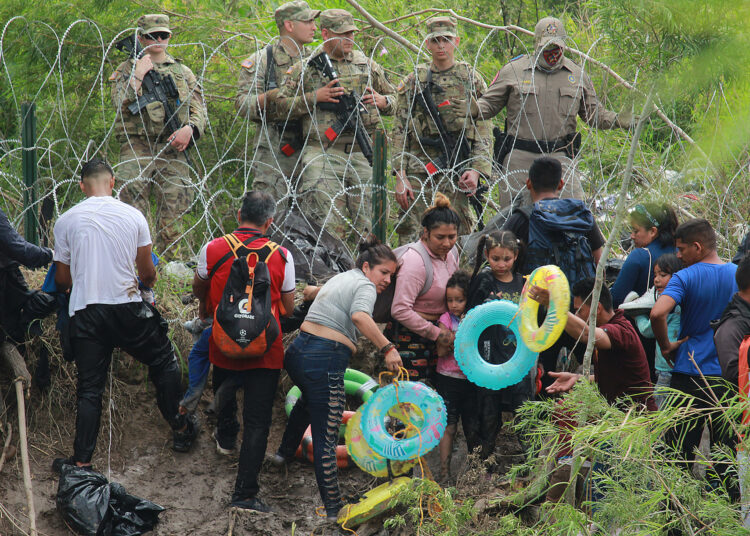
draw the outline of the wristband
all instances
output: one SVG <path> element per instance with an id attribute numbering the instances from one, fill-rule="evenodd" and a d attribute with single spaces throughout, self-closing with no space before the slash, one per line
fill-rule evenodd
<path id="1" fill-rule="evenodd" d="M 382 347 L 379 351 L 381 354 L 385 356 L 390 350 L 395 349 L 396 345 L 394 343 L 390 342 L 389 343 Z"/>

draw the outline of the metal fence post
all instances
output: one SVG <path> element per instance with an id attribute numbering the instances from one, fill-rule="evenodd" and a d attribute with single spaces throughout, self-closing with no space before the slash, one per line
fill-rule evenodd
<path id="1" fill-rule="evenodd" d="M 385 173 L 387 165 L 387 145 L 385 141 L 385 136 L 383 130 L 376 130 L 374 134 L 373 159 L 373 170 L 372 205 L 373 209 L 372 224 L 373 233 L 381 242 L 385 243 L 385 239 L 387 222 L 387 195 Z"/>
<path id="2" fill-rule="evenodd" d="M 35 245 L 39 245 L 38 232 L 38 223 L 36 205 L 36 192 L 37 164 L 35 147 L 36 143 L 36 130 L 35 103 L 24 102 L 21 107 L 22 119 L 22 141 L 23 151 L 22 168 L 25 186 L 24 195 L 24 229 L 25 239 Z"/>

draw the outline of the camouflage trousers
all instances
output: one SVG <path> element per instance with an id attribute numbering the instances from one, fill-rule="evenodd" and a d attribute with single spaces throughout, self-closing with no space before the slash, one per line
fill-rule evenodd
<path id="1" fill-rule="evenodd" d="M 425 174 L 409 175 L 415 199 L 405 212 L 399 206 L 398 217 L 398 222 L 395 230 L 399 237 L 399 244 L 403 245 L 418 239 L 422 231 L 421 218 L 428 208 L 433 204 L 435 195 L 439 192 L 444 194 L 451 200 L 451 207 L 459 214 L 460 222 L 459 235 L 470 234 L 476 225 L 477 221 L 476 215 L 469 202 L 467 195 L 461 191 L 449 175 L 436 174 L 431 178 Z"/>
<path id="2" fill-rule="evenodd" d="M 512 205 L 523 206 L 531 203 L 530 195 L 526 186 L 529 169 L 534 160 L 543 156 L 549 156 L 558 160 L 562 166 L 562 178 L 564 185 L 560 198 L 568 198 L 583 199 L 584 195 L 580 173 L 576 169 L 577 160 L 571 160 L 565 153 L 561 152 L 542 154 L 513 149 L 505 159 L 503 172 L 498 182 L 499 202 L 501 209 Z"/>
<path id="3" fill-rule="evenodd" d="M 182 218 L 190 208 L 194 198 L 195 184 L 190 180 L 191 174 L 184 155 L 170 147 L 165 149 L 165 143 L 150 144 L 138 138 L 132 138 L 121 145 L 119 163 L 114 170 L 120 190 L 119 199 L 139 209 L 147 219 L 152 229 L 156 230 L 154 238 L 154 249 L 161 256 L 169 259 L 174 257 L 179 248 L 179 239 L 183 231 Z M 153 212 L 151 199 L 152 195 L 155 202 Z"/>
<path id="4" fill-rule="evenodd" d="M 277 202 L 277 207 L 281 210 L 286 208 L 290 205 L 295 193 L 301 164 L 300 159 L 301 151 L 298 151 L 291 156 L 286 156 L 279 149 L 281 143 L 274 127 L 270 127 L 273 131 L 267 132 L 259 126 L 260 139 L 256 136 L 254 147 L 254 154 L 249 164 L 250 171 L 253 177 L 252 188 L 269 193 Z"/>
<path id="5" fill-rule="evenodd" d="M 307 145 L 302 158 L 303 167 L 297 196 L 295 201 L 301 214 L 320 225 L 335 236 L 342 238 L 350 247 L 354 247 L 360 240 L 370 232 L 372 226 L 371 191 L 372 169 L 364 156 L 355 149 L 350 154 L 336 148 L 330 148 L 326 151 L 319 147 Z"/>

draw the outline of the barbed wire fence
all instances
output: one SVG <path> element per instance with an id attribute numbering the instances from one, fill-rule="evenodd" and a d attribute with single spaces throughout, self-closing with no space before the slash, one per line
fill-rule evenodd
<path id="1" fill-rule="evenodd" d="M 28 218 L 40 226 L 41 242 L 52 244 L 51 225 L 56 217 L 82 198 L 77 182 L 82 163 L 95 155 L 106 156 L 117 172 L 126 162 L 118 162 L 115 135 L 119 127 L 107 78 L 124 57 L 114 49 L 114 42 L 135 30 L 129 28 L 111 37 L 92 20 L 79 19 L 60 32 L 45 22 L 16 17 L 4 23 L 0 37 L 0 78 L 19 125 L 23 122 L 23 100 L 36 104 L 37 127 L 34 145 L 24 148 L 22 137 L 5 135 L 21 130 L 0 125 L 0 204 L 19 229 Z M 193 193 L 189 208 L 177 216 L 180 237 L 166 246 L 166 252 L 184 261 L 193 260 L 203 243 L 233 228 L 237 207 L 244 192 L 251 188 L 257 165 L 276 170 L 284 181 L 286 194 L 277 200 L 280 208 L 291 208 L 307 219 L 306 205 L 299 201 L 307 186 L 296 179 L 307 171 L 300 161 L 293 177 L 285 177 L 277 160 L 256 161 L 259 147 L 278 137 L 270 134 L 277 124 L 251 122 L 236 111 L 237 79 L 241 61 L 277 38 L 264 29 L 257 36 L 217 29 L 218 39 L 208 42 L 180 42 L 180 31 L 175 31 L 169 50 L 175 57 L 186 51 L 192 59 L 185 62 L 197 75 L 208 116 L 205 132 L 192 151 L 193 163 L 185 184 Z M 708 159 L 671 172 L 668 166 L 674 162 L 693 162 L 690 138 L 676 124 L 663 121 L 661 107 L 650 125 L 656 131 L 668 130 L 668 140 L 662 153 L 641 148 L 636 159 L 633 203 L 640 199 L 669 201 L 677 206 L 682 218 L 701 215 L 713 222 L 723 237 L 720 246 L 725 257 L 746 231 L 749 193 L 745 155 L 735 155 L 731 173 L 721 177 Z M 567 180 L 575 173 L 581 178 L 587 200 L 597 209 L 604 228 L 625 163 L 629 133 L 591 129 L 579 123 L 584 135 L 579 155 L 566 168 Z M 356 39 L 355 47 L 373 61 L 382 62 L 394 87 L 420 63 L 430 62 L 422 41 L 405 45 L 403 36 L 384 35 L 370 26 Z M 387 241 L 393 245 L 399 241 L 395 229 L 405 215 L 396 210 L 394 180 L 388 172 L 385 185 L 375 184 L 371 176 L 360 176 L 354 171 L 353 185 L 340 176 L 341 191 L 320 190 L 316 193 L 331 200 L 326 222 L 346 215 L 341 213 L 339 199 L 360 199 L 351 212 L 372 219 L 369 191 L 386 188 L 388 209 Z M 526 53 L 534 53 L 523 42 L 526 30 L 485 25 L 487 33 L 474 53 L 459 47 L 455 59 L 469 63 L 488 81 L 494 73 L 481 72 L 483 56 L 496 53 L 495 38 L 501 32 L 510 32 Z M 584 53 L 570 54 L 598 82 L 605 81 L 606 90 L 597 87 L 599 99 L 606 105 L 617 92 L 607 81 L 612 80 L 634 92 L 639 89 L 594 59 L 597 41 Z M 488 188 L 484 209 L 485 222 L 497 213 L 499 193 L 509 189 L 512 177 L 495 164 L 491 176 L 483 178 Z M 23 69 L 11 58 L 24 48 L 48 67 L 43 76 L 25 77 Z M 33 148 L 38 174 L 33 185 L 23 178 L 22 161 Z M 706 118 L 717 113 L 717 107 L 730 106 L 719 88 L 705 107 Z M 307 148 L 317 145 L 326 160 L 325 147 L 313 136 L 314 124 L 302 135 Z M 392 130 L 394 117 L 378 117 L 378 127 L 388 134 Z M 50 56 L 40 42 L 53 39 L 57 53 Z M 415 197 L 426 196 L 426 185 L 415 180 Z M 352 235 L 362 236 L 365 231 L 347 218 Z M 455 187 L 455 177 L 448 173 L 440 186 Z M 75 51 L 87 50 L 86 61 L 77 63 Z M 340 165 L 352 169 L 353 150 Z M 131 181 L 153 181 L 143 172 Z M 116 194 L 120 194 L 125 183 L 118 180 Z M 474 125 L 468 116 L 464 128 Z M 502 126 L 502 115 L 493 122 Z M 534 102 L 524 103 L 532 111 Z"/>

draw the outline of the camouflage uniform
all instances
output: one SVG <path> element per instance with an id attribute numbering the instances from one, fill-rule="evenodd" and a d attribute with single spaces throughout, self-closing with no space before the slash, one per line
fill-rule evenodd
<path id="1" fill-rule="evenodd" d="M 415 240 L 421 230 L 420 220 L 422 215 L 433 202 L 436 193 L 441 192 L 448 196 L 454 209 L 461 218 L 461 234 L 470 233 L 476 224 L 476 218 L 465 193 L 461 191 L 458 181 L 465 170 L 472 169 L 479 172 L 481 176 L 489 177 L 491 172 L 491 152 L 490 141 L 491 127 L 488 121 L 474 121 L 466 115 L 461 115 L 454 103 L 480 97 L 487 87 L 483 79 L 467 62 L 457 62 L 447 70 L 439 71 L 431 64 L 421 64 L 401 82 L 397 89 L 397 111 L 392 134 L 392 169 L 405 172 L 414 189 L 415 200 L 406 212 L 399 208 L 399 225 L 395 228 L 401 243 Z M 457 142 L 464 135 L 469 142 L 470 152 L 467 160 L 458 163 L 451 169 L 437 172 L 431 165 L 444 156 L 443 148 L 429 143 L 440 139 L 436 123 L 424 108 L 418 95 L 427 85 L 430 69 L 433 85 L 432 96 L 446 130 Z M 437 17 L 430 20 L 428 38 L 440 36 L 455 37 L 456 20 L 451 17 Z"/>
<path id="2" fill-rule="evenodd" d="M 165 107 L 159 102 L 150 103 L 140 115 L 132 115 L 126 107 L 137 98 L 131 83 L 135 60 L 131 58 L 119 65 L 110 78 L 112 101 L 117 111 L 116 120 L 116 139 L 121 144 L 119 164 L 116 168 L 116 175 L 121 186 L 120 198 L 139 209 L 148 219 L 152 189 L 156 200 L 156 217 L 151 218 L 151 225 L 157 230 L 155 244 L 157 250 L 162 253 L 170 249 L 174 252 L 176 242 L 181 234 L 180 220 L 190 207 L 193 200 L 195 184 L 190 180 L 190 169 L 183 155 L 167 143 L 170 135 L 165 132 Z M 179 92 L 179 100 L 172 104 L 181 125 L 193 125 L 193 139 L 197 140 L 204 131 L 207 118 L 199 85 L 193 72 L 179 60 L 168 55 L 163 63 L 154 63 L 154 69 L 159 73 L 171 75 Z M 161 31 L 169 32 L 169 18 L 165 15 L 143 15 L 138 21 L 139 34 Z M 138 96 L 142 95 L 142 87 L 138 92 Z"/>
<path id="3" fill-rule="evenodd" d="M 292 67 L 310 54 L 310 49 L 303 46 L 297 56 L 291 56 L 279 41 L 258 51 L 242 62 L 239 76 L 236 106 L 239 114 L 253 122 L 257 125 L 252 147 L 246 157 L 251 157 L 250 170 L 253 175 L 253 188 L 270 193 L 276 201 L 285 204 L 293 195 L 300 169 L 300 157 L 302 153 L 300 144 L 302 132 L 299 123 L 284 117 L 275 122 L 267 122 L 266 111 L 258 106 L 258 95 L 278 87 L 285 76 L 291 72 Z M 274 11 L 277 26 L 282 26 L 284 21 L 308 21 L 317 17 L 321 11 L 310 9 L 305 0 L 296 0 L 284 4 Z M 268 72 L 268 47 L 271 47 L 274 75 L 274 81 Z M 266 107 L 271 106 L 270 102 L 266 101 Z M 281 150 L 283 146 L 288 154 Z"/>
<path id="4" fill-rule="evenodd" d="M 297 203 L 303 215 L 322 226 L 335 235 L 347 239 L 352 245 L 372 228 L 371 193 L 372 168 L 360 150 L 350 126 L 331 143 L 324 133 L 337 121 L 335 112 L 322 109 L 315 104 L 315 91 L 329 82 L 318 69 L 305 62 L 294 66 L 280 88 L 276 100 L 276 111 L 281 117 L 302 118 L 302 130 L 306 145 L 302 158 L 302 172 Z M 370 134 L 380 126 L 380 115 L 391 115 L 394 109 L 393 87 L 386 78 L 382 68 L 358 50 L 340 60 L 330 58 L 342 86 L 361 95 L 368 86 L 386 97 L 388 103 L 385 109 L 379 111 L 375 105 L 366 105 L 367 113 L 360 114 L 348 124 L 356 122 Z M 357 29 L 350 14 L 344 10 L 332 9 L 322 12 L 320 19 L 321 28 L 328 28 L 337 34 Z"/>
<path id="5" fill-rule="evenodd" d="M 594 128 L 607 129 L 630 126 L 630 121 L 621 121 L 616 113 L 605 109 L 598 101 L 592 82 L 582 68 L 569 59 L 563 57 L 553 68 L 545 68 L 542 51 L 552 45 L 564 46 L 567 35 L 561 21 L 548 16 L 538 22 L 535 32 L 536 52 L 532 55 L 523 55 L 512 60 L 501 69 L 487 91 L 478 102 L 479 116 L 488 119 L 498 114 L 503 108 L 507 108 L 507 135 L 537 145 L 537 152 L 512 148 L 504 162 L 504 169 L 508 176 L 508 190 L 501 183 L 500 192 L 501 206 L 508 206 L 525 188 L 529 168 L 534 159 L 544 155 L 558 159 L 562 163 L 565 183 L 562 197 L 583 198 L 583 192 L 578 174 L 575 169 L 576 162 L 569 158 L 563 146 L 576 132 L 577 115 Z M 548 153 L 544 149 L 555 149 Z"/>

